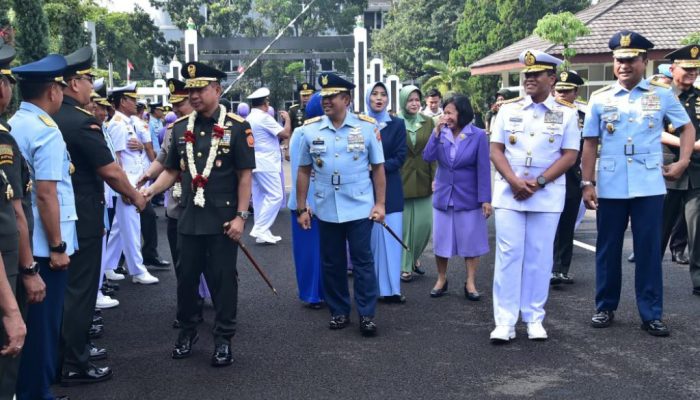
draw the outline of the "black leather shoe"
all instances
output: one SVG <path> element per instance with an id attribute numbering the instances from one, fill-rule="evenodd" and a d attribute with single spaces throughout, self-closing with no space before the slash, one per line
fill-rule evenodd
<path id="1" fill-rule="evenodd" d="M 377 327 L 372 317 L 362 316 L 360 322 L 360 331 L 363 336 L 371 336 L 375 335 L 377 331 Z"/>
<path id="2" fill-rule="evenodd" d="M 127 269 L 123 266 L 118 266 L 114 271 L 115 273 L 124 275 L 128 275 L 128 273 Z"/>
<path id="3" fill-rule="evenodd" d="M 562 283 L 561 274 L 556 272 L 553 272 L 551 275 L 550 281 L 550 285 L 558 285 Z"/>
<path id="4" fill-rule="evenodd" d="M 104 280 L 103 285 L 103 287 L 106 287 L 115 291 L 119 291 L 120 287 L 120 286 L 118 283 L 107 280 Z"/>
<path id="5" fill-rule="evenodd" d="M 660 320 L 653 320 L 649 321 L 641 323 L 641 329 L 653 336 L 665 337 L 670 335 L 670 331 L 666 324 Z"/>
<path id="6" fill-rule="evenodd" d="M 116 295 L 116 291 L 113 289 L 103 286 L 101 289 L 101 291 L 104 296 L 115 297 Z"/>
<path id="7" fill-rule="evenodd" d="M 348 316 L 344 315 L 335 315 L 337 316 L 332 316 L 330 321 L 329 324 L 329 328 L 332 330 L 336 330 L 345 328 L 348 324 L 349 320 Z"/>
<path id="8" fill-rule="evenodd" d="M 605 328 L 609 326 L 612 322 L 614 318 L 614 311 L 597 311 L 593 316 L 591 320 L 591 326 L 595 328 Z"/>
<path id="9" fill-rule="evenodd" d="M 199 339 L 198 333 L 195 332 L 193 335 L 189 335 L 181 333 L 178 337 L 177 341 L 172 352 L 172 359 L 182 359 L 191 356 L 192 347 Z"/>
<path id="10" fill-rule="evenodd" d="M 419 275 L 424 275 L 425 273 L 425 271 L 419 266 L 414 265 L 413 272 L 414 272 Z"/>
<path id="11" fill-rule="evenodd" d="M 175 319 L 172 324 L 172 328 L 175 329 L 179 329 L 181 325 L 180 324 L 179 320 Z"/>
<path id="12" fill-rule="evenodd" d="M 94 361 L 101 360 L 107 358 L 107 350 L 104 348 L 100 348 L 93 344 L 94 343 L 89 343 L 88 345 L 90 349 L 90 361 Z"/>
<path id="13" fill-rule="evenodd" d="M 67 396 L 57 396 L 56 395 L 55 400 L 69 400 L 71 399 Z"/>
<path id="14" fill-rule="evenodd" d="M 162 269 L 168 269 L 170 265 L 170 262 L 159 258 L 154 258 L 156 259 L 152 259 L 144 260 L 144 264 L 151 269 L 161 270 Z"/>
<path id="15" fill-rule="evenodd" d="M 323 302 L 315 302 L 311 303 L 309 303 L 308 302 L 307 307 L 314 310 L 318 310 L 323 308 Z"/>
<path id="16" fill-rule="evenodd" d="M 471 301 L 480 301 L 481 297 L 477 290 L 477 292 L 469 292 L 466 286 L 466 282 L 465 285 L 464 290 L 465 298 Z"/>
<path id="17" fill-rule="evenodd" d="M 448 282 L 446 279 L 445 283 L 442 288 L 438 289 L 432 289 L 430 292 L 430 296 L 434 298 L 441 297 L 447 293 L 448 287 Z"/>
<path id="18" fill-rule="evenodd" d="M 572 278 L 566 273 L 560 273 L 559 277 L 560 277 L 562 283 L 567 284 L 573 284 L 574 282 L 573 278 Z"/>
<path id="19" fill-rule="evenodd" d="M 695 295 L 700 296 L 700 287 L 696 287 L 694 288 L 692 293 Z"/>
<path id="20" fill-rule="evenodd" d="M 94 324 L 90 327 L 89 332 L 89 338 L 94 339 L 102 337 L 102 336 L 104 332 L 104 326 L 100 324 Z"/>
<path id="21" fill-rule="evenodd" d="M 628 256 L 627 261 L 633 263 L 635 262 L 635 259 L 634 252 L 633 252 Z"/>
<path id="22" fill-rule="evenodd" d="M 689 260 L 684 251 L 685 250 L 680 250 L 682 251 L 672 251 L 672 261 L 676 263 L 681 265 L 685 265 L 689 264 Z"/>
<path id="23" fill-rule="evenodd" d="M 230 344 L 219 344 L 215 346 L 215 349 L 211 359 L 211 365 L 215 367 L 219 367 L 228 366 L 233 363 L 233 359 L 231 351 Z"/>
<path id="24" fill-rule="evenodd" d="M 400 295 L 384 296 L 380 298 L 384 303 L 393 303 L 402 304 L 406 302 L 406 298 L 404 295 L 398 294 Z"/>
<path id="25" fill-rule="evenodd" d="M 70 386 L 82 384 L 87 384 L 100 382 L 108 380 L 112 378 L 112 370 L 108 367 L 97 367 L 91 364 L 86 370 L 77 372 L 73 371 L 64 371 L 61 377 L 61 381 L 60 382 L 61 386 Z"/>
<path id="26" fill-rule="evenodd" d="M 103 325 L 103 318 L 101 315 L 95 314 L 94 313 L 92 321 L 92 325 Z"/>

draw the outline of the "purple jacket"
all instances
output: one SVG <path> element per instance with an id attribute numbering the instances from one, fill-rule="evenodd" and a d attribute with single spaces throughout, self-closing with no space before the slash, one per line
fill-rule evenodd
<path id="1" fill-rule="evenodd" d="M 433 132 L 423 152 L 423 159 L 427 162 L 438 161 L 438 167 L 435 179 L 435 190 L 433 196 L 433 207 L 440 210 L 447 210 L 451 198 L 455 211 L 464 211 L 480 208 L 482 203 L 491 201 L 491 184 L 489 150 L 488 138 L 483 130 L 469 124 L 460 132 L 467 136 L 458 145 L 454 161 L 450 161 L 449 153 L 452 143 L 443 136 L 452 134 L 451 130 L 445 128 L 441 131 L 440 138 L 436 138 Z"/>

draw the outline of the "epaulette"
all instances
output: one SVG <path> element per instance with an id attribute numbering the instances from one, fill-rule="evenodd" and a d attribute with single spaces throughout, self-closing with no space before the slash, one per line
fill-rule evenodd
<path id="1" fill-rule="evenodd" d="M 75 106 L 76 109 L 90 116 L 95 116 L 90 112 L 89 111 L 77 106 Z"/>
<path id="2" fill-rule="evenodd" d="M 666 89 L 670 89 L 671 87 L 671 86 L 658 80 L 654 78 L 649 81 L 650 84 L 656 86 L 661 87 Z"/>
<path id="3" fill-rule="evenodd" d="M 228 117 L 233 119 L 238 122 L 242 123 L 246 120 L 242 117 L 234 113 L 230 112 L 226 114 Z"/>
<path id="4" fill-rule="evenodd" d="M 308 119 L 304 122 L 304 125 L 307 125 L 318 122 L 323 118 L 319 116 L 316 117 Z"/>
<path id="5" fill-rule="evenodd" d="M 166 129 L 172 129 L 174 125 L 174 122 L 169 124 L 166 126 Z"/>
<path id="6" fill-rule="evenodd" d="M 9 132 L 9 131 L 4 125 L 0 124 L 0 132 Z"/>
<path id="7" fill-rule="evenodd" d="M 359 114 L 358 117 L 359 119 L 370 123 L 375 124 L 377 123 L 376 119 L 371 117 L 364 114 Z"/>
<path id="8" fill-rule="evenodd" d="M 556 102 L 565 106 L 566 106 L 570 108 L 575 108 L 577 107 L 573 104 L 561 99 L 557 98 L 556 97 L 555 102 Z"/>
<path id="9" fill-rule="evenodd" d="M 112 120 L 112 121 L 117 122 L 121 121 L 121 119 L 122 119 L 120 115 L 115 115 Z"/>
<path id="10" fill-rule="evenodd" d="M 501 105 L 506 104 L 508 104 L 516 102 L 521 100 L 525 97 L 522 96 L 520 96 L 512 99 L 506 100 L 501 101 Z"/>
<path id="11" fill-rule="evenodd" d="M 188 115 L 183 116 L 179 118 L 174 121 L 173 121 L 172 125 L 174 125 L 179 122 L 188 118 L 189 117 L 189 113 Z"/>
<path id="12" fill-rule="evenodd" d="M 694 84 L 695 89 L 700 90 L 700 84 L 696 84 L 695 86 Z"/>
<path id="13" fill-rule="evenodd" d="M 602 88 L 597 90 L 592 93 L 590 97 L 608 90 L 612 88 L 612 85 L 608 85 L 603 87 Z"/>
<path id="14" fill-rule="evenodd" d="M 38 115 L 39 119 L 46 125 L 50 127 L 57 127 L 57 126 L 53 120 L 49 117 L 44 115 Z"/>

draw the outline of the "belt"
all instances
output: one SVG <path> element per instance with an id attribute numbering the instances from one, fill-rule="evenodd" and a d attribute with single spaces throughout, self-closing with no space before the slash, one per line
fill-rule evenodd
<path id="1" fill-rule="evenodd" d="M 630 144 L 624 144 L 624 155 L 628 156 L 638 154 L 648 154 L 652 152 L 650 146 Z M 654 152 L 659 152 L 660 148 L 658 146 L 654 146 Z"/>
<path id="2" fill-rule="evenodd" d="M 510 165 L 515 166 L 537 167 L 544 168 L 548 167 L 553 164 L 557 160 L 553 160 L 541 158 L 526 157 L 524 158 L 516 158 L 508 159 Z"/>
<path id="3" fill-rule="evenodd" d="M 332 174 L 328 174 L 316 172 L 315 175 L 315 182 L 320 183 L 328 183 L 332 185 L 342 185 L 364 181 L 369 179 L 369 172 L 367 172 L 356 174 L 341 174 L 336 171 Z"/>

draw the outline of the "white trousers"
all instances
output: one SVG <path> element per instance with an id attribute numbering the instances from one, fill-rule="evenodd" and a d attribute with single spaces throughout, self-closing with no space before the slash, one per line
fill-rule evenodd
<path id="1" fill-rule="evenodd" d="M 141 251 L 141 232 L 140 217 L 135 206 L 125 204 L 119 195 L 116 202 L 115 214 L 107 243 L 106 250 L 103 257 L 103 269 L 114 269 L 118 264 L 120 256 L 123 250 L 125 261 L 129 274 L 133 276 L 140 275 L 148 271 L 143 263 L 143 259 Z"/>
<path id="2" fill-rule="evenodd" d="M 548 297 L 553 261 L 553 244 L 559 219 L 561 213 L 531 212 L 521 212 L 496 207 L 495 212 L 496 242 L 496 250 L 493 292 L 494 317 L 496 325 L 515 326 L 520 313 L 523 322 L 542 322 L 545 316 L 544 307 Z"/>
<path id="3" fill-rule="evenodd" d="M 280 173 L 278 172 L 254 172 L 252 182 L 252 199 L 254 210 L 254 225 L 249 234 L 254 237 L 260 234 L 270 233 L 269 230 L 275 221 L 278 213 L 282 206 L 283 200 L 283 190 Z"/>

